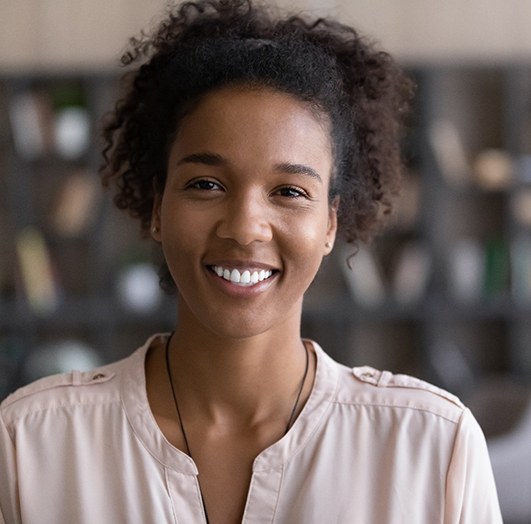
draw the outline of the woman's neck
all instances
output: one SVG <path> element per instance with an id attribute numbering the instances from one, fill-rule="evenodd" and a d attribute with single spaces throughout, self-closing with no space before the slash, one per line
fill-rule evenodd
<path id="1" fill-rule="evenodd" d="M 297 326 L 288 330 L 280 329 L 244 339 L 229 339 L 202 331 L 196 331 L 184 326 L 176 329 L 169 346 L 170 366 L 180 401 L 188 404 L 190 409 L 214 423 L 228 423 L 248 426 L 257 424 L 274 416 L 287 416 L 300 386 L 306 363 L 306 351 Z"/>

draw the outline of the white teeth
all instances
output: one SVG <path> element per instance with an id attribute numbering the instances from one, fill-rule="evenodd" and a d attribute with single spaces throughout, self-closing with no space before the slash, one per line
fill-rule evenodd
<path id="1" fill-rule="evenodd" d="M 274 273 L 270 270 L 264 270 L 256 271 L 244 270 L 241 272 L 237 269 L 232 269 L 232 270 L 218 266 L 212 266 L 213 271 L 220 277 L 233 283 L 242 286 L 248 286 L 256 284 L 270 277 Z"/>
<path id="2" fill-rule="evenodd" d="M 238 270 L 234 268 L 230 274 L 230 278 L 231 282 L 235 283 L 239 283 L 240 281 L 240 274 Z"/>

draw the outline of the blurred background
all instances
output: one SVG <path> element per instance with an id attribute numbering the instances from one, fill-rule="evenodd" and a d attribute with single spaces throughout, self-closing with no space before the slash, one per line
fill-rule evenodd
<path id="1" fill-rule="evenodd" d="M 531 2 L 524 0 L 336 0 L 300 0 L 288 7 L 332 15 L 352 24 L 394 54 L 417 83 L 417 93 L 404 146 L 407 169 L 403 191 L 390 227 L 375 243 L 359 252 L 349 270 L 344 263 L 350 252 L 341 245 L 327 261 L 307 297 L 302 333 L 319 341 L 334 358 L 348 365 L 366 364 L 424 378 L 459 395 L 471 408 L 486 432 L 506 523 L 531 523 L 531 141 Z M 101 115 L 112 106 L 122 71 L 118 61 L 130 37 L 155 25 L 167 3 L 157 0 L 0 0 L 0 397 L 34 379 L 55 372 L 90 368 L 128 355 L 152 333 L 171 329 L 176 313 L 172 299 L 161 295 L 151 260 L 151 245 L 140 238 L 138 225 L 114 210 L 109 193 L 102 192 L 97 172 L 101 157 L 98 127 Z"/>

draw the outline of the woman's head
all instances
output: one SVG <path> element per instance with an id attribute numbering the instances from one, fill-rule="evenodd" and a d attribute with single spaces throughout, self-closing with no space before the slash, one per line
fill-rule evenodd
<path id="1" fill-rule="evenodd" d="M 304 17 L 277 17 L 267 8 L 246 0 L 201 0 L 186 3 L 171 12 L 152 36 L 133 40 L 130 51 L 122 58 L 127 65 L 142 60 L 142 65 L 129 75 L 124 95 L 106 125 L 104 133 L 106 141 L 104 175 L 106 181 L 115 180 L 118 190 L 114 202 L 140 220 L 144 231 L 149 230 L 155 194 L 164 190 L 169 150 L 182 120 L 209 93 L 224 87 L 266 88 L 292 95 L 305 104 L 328 127 L 333 155 L 333 167 L 329 198 L 339 197 L 338 231 L 348 243 L 369 239 L 378 228 L 391 207 L 391 197 L 396 192 L 400 175 L 399 134 L 401 112 L 407 105 L 412 86 L 387 54 L 376 50 L 352 29 L 330 20 L 310 20 Z"/>
<path id="2" fill-rule="evenodd" d="M 224 87 L 210 92 L 183 118 L 169 151 L 168 167 L 164 191 L 157 194 L 152 219 L 152 236 L 162 247 L 168 269 L 179 292 L 179 314 L 182 321 L 194 319 L 215 333 L 233 338 L 248 337 L 300 321 L 302 298 L 317 273 L 323 257 L 331 251 L 336 231 L 336 209 L 329 201 L 329 184 L 333 167 L 331 146 L 328 128 L 305 103 L 291 95 L 267 88 Z"/>

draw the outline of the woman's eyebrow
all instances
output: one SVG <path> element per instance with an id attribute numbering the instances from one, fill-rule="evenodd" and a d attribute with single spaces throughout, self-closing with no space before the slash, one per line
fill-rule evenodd
<path id="1" fill-rule="evenodd" d="M 320 182 L 322 182 L 322 178 L 316 170 L 309 166 L 303 164 L 281 163 L 275 166 L 275 170 L 282 173 L 307 175 L 318 180 Z"/>
<path id="2" fill-rule="evenodd" d="M 227 160 L 220 155 L 213 153 L 205 152 L 203 153 L 194 153 L 186 156 L 180 159 L 177 164 L 177 166 L 190 163 L 193 164 L 195 163 L 213 166 L 227 165 Z M 321 182 L 322 182 L 322 178 L 316 170 L 309 166 L 302 164 L 295 164 L 287 162 L 283 162 L 275 165 L 275 171 L 282 173 L 307 175 Z"/>
<path id="3" fill-rule="evenodd" d="M 195 163 L 208 165 L 215 166 L 226 164 L 226 160 L 221 156 L 217 154 L 205 152 L 206 153 L 196 153 L 188 155 L 180 159 L 177 164 L 178 166 L 184 164 L 191 163 Z"/>

